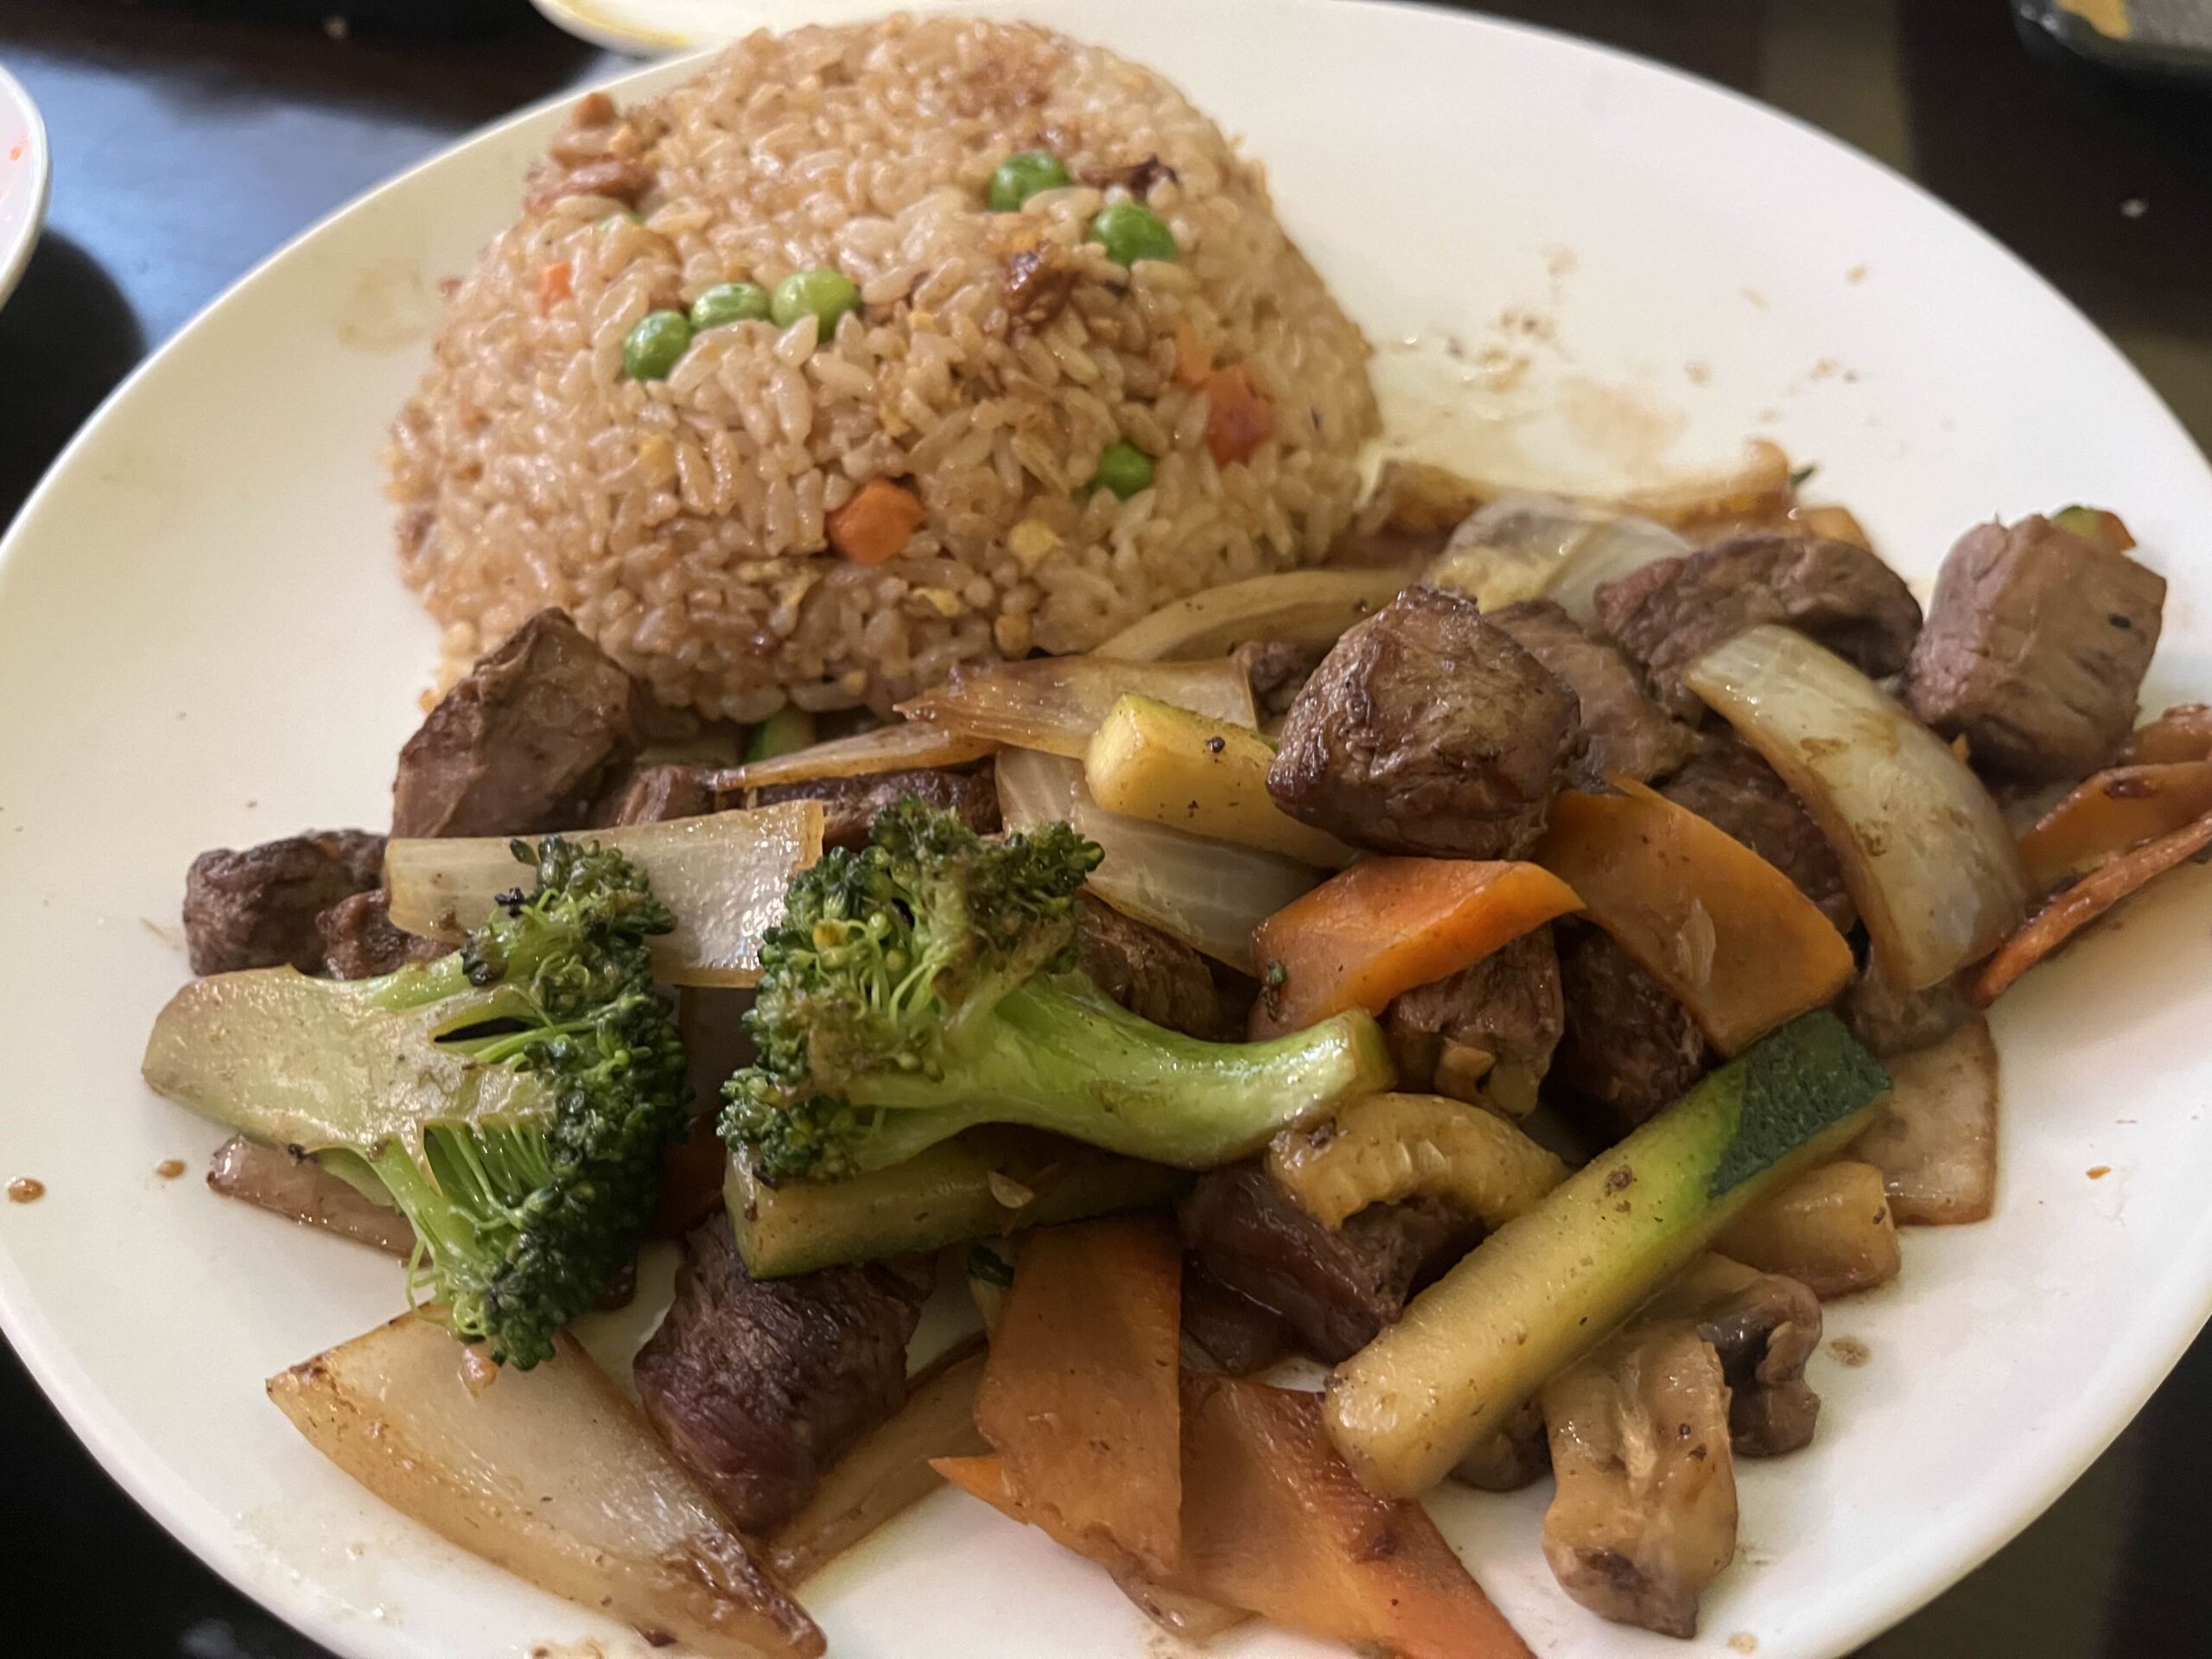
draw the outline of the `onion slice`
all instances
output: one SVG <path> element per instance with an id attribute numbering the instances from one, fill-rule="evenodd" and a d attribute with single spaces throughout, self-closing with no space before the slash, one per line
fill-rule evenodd
<path id="1" fill-rule="evenodd" d="M 724 791 L 913 770 L 956 767 L 989 755 L 996 745 L 947 727 L 917 721 L 890 725 L 749 763 L 724 774 L 721 783 Z"/>
<path id="2" fill-rule="evenodd" d="M 2069 877 L 2083 874 L 2131 849 L 2183 827 L 2212 811 L 2212 761 L 2196 760 L 2117 767 L 2094 774 L 2043 816 L 2020 840 L 2019 851 L 2033 893 L 2047 893 Z"/>
<path id="3" fill-rule="evenodd" d="M 1590 502 L 1551 496 L 1516 495 L 1501 498 L 1463 523 L 1424 579 L 1470 595 L 1486 611 L 1535 598 L 1551 598 L 1585 626 L 1594 622 L 1594 594 L 1598 587 L 1662 558 L 1688 554 L 1691 545 L 1662 524 Z"/>
<path id="4" fill-rule="evenodd" d="M 1088 880 L 1090 889 L 1113 907 L 1249 975 L 1256 970 L 1252 937 L 1260 923 L 1315 886 L 1322 873 L 1285 857 L 1203 838 L 1105 810 L 1089 795 L 1080 764 L 1055 755 L 1017 748 L 1001 754 L 996 778 L 1002 814 L 1008 830 L 1027 830 L 1062 820 L 1103 847 L 1106 856 Z"/>
<path id="5" fill-rule="evenodd" d="M 744 986 L 757 982 L 762 935 L 783 916 L 785 889 L 792 877 L 820 858 L 823 817 L 819 801 L 805 800 L 638 826 L 578 833 L 577 839 L 617 849 L 640 867 L 677 921 L 675 931 L 654 941 L 657 975 L 668 983 L 695 986 Z M 386 846 L 385 878 L 392 923 L 408 932 L 455 942 L 491 913 L 498 894 L 528 882 L 529 868 L 518 861 L 506 838 L 395 839 Z"/>
<path id="6" fill-rule="evenodd" d="M 2054 952 L 2072 936 L 2155 877 L 2178 866 L 2212 844 L 2212 814 L 2113 860 L 2052 899 L 2005 943 L 1984 967 L 1968 998 L 1976 1007 L 1986 1007 L 2030 968 Z"/>
<path id="7" fill-rule="evenodd" d="M 1709 652 L 1688 668 L 1684 681 L 1769 761 L 1805 804 L 1840 855 L 1849 891 L 1868 927 L 1876 955 L 1894 982 L 1907 990 L 1923 989 L 1993 950 L 2021 922 L 2027 888 L 2015 846 L 1995 803 L 1959 756 L 1855 668 L 1798 632 L 1769 624 L 1749 630 Z"/>
<path id="8" fill-rule="evenodd" d="M 1386 604 L 1413 578 L 1405 569 L 1328 569 L 1276 573 L 1207 589 L 1161 607 L 1111 638 L 1096 652 L 1099 657 L 1130 661 L 1200 658 L 1225 653 L 1239 644 L 1255 640 L 1327 646 L 1354 624 Z"/>
<path id="9" fill-rule="evenodd" d="M 1028 659 L 957 670 L 949 683 L 899 706 L 911 718 L 980 739 L 1078 760 L 1086 753 L 1090 738 L 1122 696 L 1139 695 L 1235 725 L 1256 729 L 1257 719 L 1248 675 L 1241 664 L 1226 657 L 1189 662 L 1125 662 L 1092 655 Z"/>

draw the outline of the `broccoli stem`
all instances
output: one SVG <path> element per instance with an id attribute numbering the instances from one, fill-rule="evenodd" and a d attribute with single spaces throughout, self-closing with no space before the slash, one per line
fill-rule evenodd
<path id="1" fill-rule="evenodd" d="M 1005 994 L 986 1015 L 949 1033 L 945 1065 L 935 1078 L 915 1072 L 879 1072 L 852 1079 L 844 1096 L 855 1111 L 880 1113 L 880 1122 L 858 1147 L 858 1168 L 888 1167 L 963 1129 L 985 1122 L 1010 1123 L 1056 1132 L 1107 1150 L 1159 1163 L 1192 1167 L 1211 1167 L 1258 1150 L 1277 1132 L 1349 1099 L 1389 1088 L 1392 1066 L 1381 1030 L 1365 1013 L 1354 1010 L 1265 1043 L 1212 1043 L 1162 1030 L 1082 984 L 1032 980 Z"/>

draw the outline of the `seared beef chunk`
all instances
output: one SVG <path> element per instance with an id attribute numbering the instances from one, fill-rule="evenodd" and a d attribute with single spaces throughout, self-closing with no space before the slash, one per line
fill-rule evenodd
<path id="1" fill-rule="evenodd" d="M 1615 1138 L 1640 1124 L 1684 1093 L 1707 1069 L 1707 1039 L 1686 1008 L 1608 935 L 1593 926 L 1573 922 L 1556 927 L 1565 1020 L 1564 1034 L 1554 1062 L 1554 1074 L 1567 1089 L 1594 1109 L 1597 1130 Z"/>
<path id="2" fill-rule="evenodd" d="M 1470 1248 L 1480 1236 L 1480 1227 L 1451 1205 L 1429 1198 L 1371 1206 L 1351 1217 L 1333 1233 L 1306 1211 L 1256 1162 L 1247 1162 L 1213 1171 L 1202 1178 L 1183 1205 L 1180 1216 L 1184 1241 L 1219 1282 L 1283 1316 L 1306 1351 L 1332 1363 L 1350 1357 L 1398 1318 L 1413 1291 Z"/>
<path id="3" fill-rule="evenodd" d="M 906 1398 L 906 1346 L 919 1317 L 914 1287 L 882 1267 L 833 1268 L 781 1280 L 753 1281 L 745 1273 L 726 1217 L 718 1217 L 687 1236 L 674 1301 L 663 1324 L 636 1357 L 634 1379 L 645 1411 L 673 1452 L 719 1499 L 741 1529 L 754 1535 L 770 1530 L 800 1509 L 835 1459 L 861 1433 L 895 1414 Z"/>
<path id="4" fill-rule="evenodd" d="M 1553 798 L 1577 743 L 1576 696 L 1502 630 L 1481 619 L 1474 601 L 1440 589 L 1416 586 L 1345 632 L 1316 671 L 1290 710 L 1268 782 L 1270 796 L 1291 815 L 1354 844 L 1379 852 L 1484 859 L 1520 857 L 1541 837 Z"/>
<path id="5" fill-rule="evenodd" d="M 975 770 L 922 769 L 754 787 L 741 791 L 742 800 L 722 797 L 721 805 L 764 806 L 785 801 L 812 798 L 822 800 L 825 810 L 824 846 L 858 849 L 867 845 L 874 819 L 885 809 L 910 795 L 935 808 L 954 811 L 969 828 L 982 835 L 995 834 L 1002 828 L 993 766 L 988 762 Z"/>
<path id="6" fill-rule="evenodd" d="M 1403 1084 L 1491 1106 L 1504 1115 L 1519 1117 L 1535 1108 L 1537 1090 L 1561 1034 L 1564 1015 L 1557 957 L 1548 925 L 1522 936 L 1459 973 L 1400 995 L 1385 1009 L 1382 1023 Z"/>
<path id="7" fill-rule="evenodd" d="M 1243 1033 L 1228 1017 L 1205 959 L 1190 947 L 1086 894 L 1078 913 L 1078 938 L 1084 971 L 1115 1001 L 1157 1025 L 1209 1040 L 1236 1040 Z"/>
<path id="8" fill-rule="evenodd" d="M 188 872 L 182 915 L 191 968 L 199 976 L 284 964 L 311 973 L 321 967 L 324 951 L 316 918 L 332 904 L 380 884 L 385 837 L 359 830 L 315 831 L 240 850 L 214 849 L 196 857 Z"/>
<path id="9" fill-rule="evenodd" d="M 1673 771 L 1688 755 L 1694 741 L 1690 729 L 1665 712 L 1646 694 L 1637 669 L 1615 645 L 1585 631 L 1562 607 L 1548 599 L 1520 602 L 1489 613 L 1490 622 L 1505 632 L 1578 696 L 1586 748 L 1575 768 L 1576 781 L 1584 787 L 1602 789 L 1607 779 L 1618 773 L 1644 783 Z"/>
<path id="10" fill-rule="evenodd" d="M 1973 1017 L 1974 1011 L 1958 979 L 1945 980 L 1920 991 L 1904 992 L 1871 960 L 1847 991 L 1840 1013 L 1855 1036 L 1878 1057 L 1885 1058 L 1929 1047 L 1943 1039 Z"/>
<path id="11" fill-rule="evenodd" d="M 1878 678 L 1903 670 L 1921 624 L 1920 607 L 1901 579 L 1867 550 L 1827 537 L 1761 531 L 1732 537 L 1684 556 L 1660 560 L 1598 588 L 1595 600 L 1600 627 L 1646 669 L 1660 702 L 1688 718 L 1699 718 L 1702 706 L 1680 679 L 1683 671 L 1705 652 L 1755 625 L 1783 623 L 1814 639 Z"/>
<path id="12" fill-rule="evenodd" d="M 390 922 L 387 895 L 379 888 L 351 895 L 321 912 L 315 922 L 325 972 L 340 980 L 366 979 L 393 972 L 410 963 L 433 960 L 446 954 L 449 947 L 436 941 L 406 933 Z"/>
<path id="13" fill-rule="evenodd" d="M 658 763 L 634 766 L 602 796 L 589 814 L 592 827 L 613 827 L 655 823 L 707 814 L 715 810 L 719 784 L 724 774 L 719 768 L 691 764 Z"/>
<path id="14" fill-rule="evenodd" d="M 1290 1332 L 1282 1317 L 1223 1284 L 1194 1257 L 1185 1257 L 1181 1291 L 1181 1329 L 1186 1366 L 1215 1370 L 1230 1376 L 1246 1376 L 1265 1370 L 1286 1356 L 1290 1347 Z"/>
<path id="15" fill-rule="evenodd" d="M 2136 715 L 2139 687 L 2159 636 L 2165 580 L 2120 552 L 2105 550 L 2032 514 L 2010 527 L 1993 523 L 1975 527 L 1954 545 L 1939 574 L 1927 630 L 1912 652 L 1904 690 L 1915 715 L 1947 737 L 1964 736 L 1976 767 L 2026 783 L 2075 779 L 2113 760 L 2126 741 Z"/>
<path id="16" fill-rule="evenodd" d="M 1288 641 L 1252 641 L 1238 645 L 1231 654 L 1245 670 L 1251 687 L 1255 703 L 1263 722 L 1286 715 L 1326 653 L 1325 648 Z"/>
<path id="17" fill-rule="evenodd" d="M 1841 863 L 1827 840 L 1798 798 L 1760 754 L 1731 735 L 1710 739 L 1659 791 L 1670 800 L 1711 822 L 1783 872 L 1840 931 L 1848 933 L 1857 920 L 1855 907 L 1845 886 Z"/>
<path id="18" fill-rule="evenodd" d="M 404 836 L 474 836 L 524 835 L 582 826 L 603 785 L 636 753 L 645 694 L 558 609 L 538 612 L 445 695 L 403 749 L 394 790 L 394 835 Z"/>

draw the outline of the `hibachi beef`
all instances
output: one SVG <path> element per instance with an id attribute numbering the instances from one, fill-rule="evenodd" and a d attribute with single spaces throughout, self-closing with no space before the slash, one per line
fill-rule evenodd
<path id="1" fill-rule="evenodd" d="M 1717 826 L 1784 874 L 1840 931 L 1847 933 L 1856 923 L 1856 909 L 1845 885 L 1842 865 L 1830 842 L 1788 785 L 1758 753 L 1731 735 L 1707 740 L 1675 775 L 1659 785 L 1661 794 Z"/>
<path id="2" fill-rule="evenodd" d="M 2135 723 L 2140 685 L 2159 637 L 2166 582 L 2124 553 L 2099 547 L 2037 515 L 2009 525 L 1990 523 L 1972 529 L 1952 548 L 1939 574 L 1928 622 L 1905 672 L 1904 696 L 1912 713 L 1945 737 L 1964 736 L 1975 767 L 2024 783 L 2076 779 L 2115 760 Z"/>
<path id="3" fill-rule="evenodd" d="M 536 613 L 445 694 L 402 750 L 394 790 L 393 835 L 404 836 L 479 836 L 524 835 L 581 827 L 604 786 L 637 753 L 646 694 L 558 609 Z"/>
<path id="4" fill-rule="evenodd" d="M 1382 1019 L 1403 1087 L 1426 1090 L 1487 1105 L 1508 1116 L 1524 1116 L 1536 1103 L 1537 1089 L 1562 1033 L 1564 1016 L 1558 961 L 1548 926 L 1522 936 L 1461 971 L 1401 995 L 1388 1006 Z"/>
<path id="5" fill-rule="evenodd" d="M 191 968 L 199 976 L 289 964 L 304 972 L 315 972 L 323 963 L 324 945 L 316 921 L 328 906 L 380 885 L 385 837 L 359 830 L 314 831 L 240 850 L 218 849 L 195 858 L 187 875 L 182 917 Z"/>
<path id="6" fill-rule="evenodd" d="M 1354 1214 L 1333 1232 L 1306 1211 L 1260 1164 L 1247 1161 L 1204 1175 L 1183 1204 L 1179 1216 L 1185 1243 L 1207 1270 L 1224 1285 L 1282 1316 L 1306 1352 L 1331 1363 L 1350 1357 L 1398 1318 L 1412 1292 L 1478 1241 L 1481 1227 L 1455 1207 L 1429 1197 L 1370 1206 Z"/>
<path id="7" fill-rule="evenodd" d="M 1207 1040 L 1234 1041 L 1243 1033 L 1224 1007 L 1206 962 L 1190 947 L 1086 894 L 1077 913 L 1077 935 L 1083 970 L 1110 999 L 1153 1023 Z"/>
<path id="8" fill-rule="evenodd" d="M 709 1488 L 742 1531 L 769 1531 L 802 1507 L 836 1458 L 859 1436 L 899 1409 L 906 1393 L 906 1346 L 918 1319 L 916 1289 L 885 1266 L 836 1268 L 786 1279 L 754 1281 L 746 1274 L 726 1217 L 718 1217 L 687 1236 L 674 1302 L 662 1325 L 637 1356 L 633 1376 L 646 1413 L 678 1459 Z"/>
<path id="9" fill-rule="evenodd" d="M 1683 1094 L 1708 1069 L 1707 1041 L 1687 1008 L 1608 935 L 1589 924 L 1565 923 L 1556 928 L 1565 1025 L 1553 1072 L 1566 1090 L 1588 1109 L 1593 1129 L 1611 1139 L 1626 1133 Z"/>
<path id="10" fill-rule="evenodd" d="M 1878 678 L 1903 671 L 1921 625 L 1920 606 L 1901 578 L 1871 552 L 1846 542 L 1802 534 L 1760 532 L 1734 537 L 1685 556 L 1662 559 L 1598 588 L 1594 599 L 1603 631 L 1644 667 L 1659 702 L 1688 718 L 1700 718 L 1703 707 L 1681 680 L 1682 671 L 1706 652 L 1756 625 L 1782 623 L 1806 634 Z"/>
<path id="11" fill-rule="evenodd" d="M 619 827 L 663 823 L 715 812 L 722 779 L 728 774 L 721 768 L 688 763 L 657 763 L 636 766 L 619 776 L 593 807 L 588 819 L 591 827 Z"/>
<path id="12" fill-rule="evenodd" d="M 1490 621 L 1511 637 L 1577 695 L 1586 747 L 1575 767 L 1576 782 L 1586 788 L 1602 788 L 1608 778 L 1621 774 L 1643 783 L 1666 775 L 1683 762 L 1695 741 L 1688 728 L 1661 709 L 1646 692 L 1638 669 L 1616 645 L 1586 631 L 1559 605 L 1545 599 L 1518 602 L 1487 614 Z"/>
<path id="13" fill-rule="evenodd" d="M 1255 705 L 1263 724 L 1285 716 L 1326 653 L 1325 648 L 1293 641 L 1249 641 L 1236 646 L 1230 655 L 1244 670 L 1252 690 Z"/>
<path id="14" fill-rule="evenodd" d="M 1554 797 L 1578 745 L 1576 695 L 1503 630 L 1484 620 L 1472 600 L 1436 588 L 1415 586 L 1345 632 L 1313 674 L 1289 711 L 1268 781 L 1269 794 L 1290 815 L 1359 847 L 1379 852 L 1482 859 L 1521 857 L 1541 837 Z"/>
<path id="15" fill-rule="evenodd" d="M 321 948 L 323 970 L 332 977 L 343 980 L 365 979 L 391 973 L 412 962 L 432 961 L 448 952 L 448 945 L 399 930 L 390 920 L 387 895 L 380 888 L 353 894 L 321 912 L 315 925 Z"/>
<path id="16" fill-rule="evenodd" d="M 910 795 L 932 807 L 954 812 L 968 827 L 981 835 L 997 834 L 1002 826 L 993 766 L 987 762 L 969 770 L 920 769 L 759 786 L 724 793 L 718 802 L 721 806 L 763 806 L 791 800 L 819 799 L 825 809 L 823 847 L 865 848 L 877 815 Z"/>

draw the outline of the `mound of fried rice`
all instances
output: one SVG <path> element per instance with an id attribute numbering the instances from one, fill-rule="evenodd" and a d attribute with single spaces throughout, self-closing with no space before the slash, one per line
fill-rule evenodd
<path id="1" fill-rule="evenodd" d="M 1378 427 L 1363 340 L 1274 219 L 1262 174 L 1174 88 L 1141 65 L 1039 29 L 964 18 L 893 20 L 746 39 L 675 91 L 625 111 L 588 97 L 533 175 L 524 212 L 450 296 L 429 372 L 397 423 L 388 459 L 404 575 L 442 625 L 448 673 L 458 671 L 541 607 L 556 605 L 670 704 L 745 721 L 781 708 L 885 707 L 969 660 L 1086 650 L 1160 604 L 1203 588 L 1317 561 L 1354 511 L 1361 446 Z M 663 381 L 626 378 L 622 342 L 639 317 L 735 279 L 773 288 L 790 271 L 832 265 L 860 285 L 863 303 L 820 340 L 814 320 L 706 329 Z M 911 488 L 926 513 L 898 556 L 871 566 L 832 550 L 824 521 L 871 479 Z M 1249 459 L 1218 464 L 1209 448 L 1206 368 L 1241 364 L 1274 408 L 1274 432 Z M 1174 229 L 1179 258 L 1122 267 L 1085 235 L 1101 205 L 1135 192 Z M 989 176 L 1012 151 L 1052 149 L 1077 181 L 1001 214 L 985 206 Z M 1153 486 L 1126 499 L 1089 486 L 1104 448 L 1120 440 L 1156 458 Z"/>

